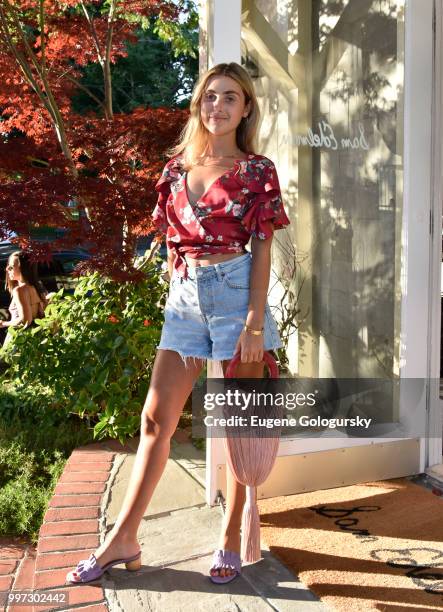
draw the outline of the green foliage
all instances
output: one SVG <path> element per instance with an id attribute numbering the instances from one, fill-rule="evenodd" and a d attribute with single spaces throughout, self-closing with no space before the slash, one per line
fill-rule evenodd
<path id="1" fill-rule="evenodd" d="M 185 56 L 189 56 L 195 59 L 198 57 L 198 37 L 199 17 L 194 2 L 191 1 L 187 3 L 186 19 L 181 22 L 173 22 L 168 20 L 164 20 L 161 15 L 156 20 L 153 27 L 153 31 L 159 38 L 165 42 L 170 42 L 173 55 L 177 58 L 181 55 Z"/>
<path id="2" fill-rule="evenodd" d="M 156 260 L 148 262 L 145 280 L 139 283 L 117 282 L 101 277 L 98 273 L 79 279 L 73 295 L 66 294 L 62 288 L 53 298 L 47 308 L 44 319 L 36 319 L 37 326 L 28 330 L 11 328 L 12 338 L 1 355 L 9 366 L 2 378 L 4 382 L 50 389 L 50 402 L 54 410 L 67 411 L 89 419 L 94 425 L 94 438 L 99 439 L 106 437 L 118 438 L 123 444 L 127 436 L 132 436 L 139 430 L 140 416 L 147 393 L 154 359 L 163 321 L 162 311 L 166 292 Z"/>
<path id="3" fill-rule="evenodd" d="M 184 108 L 188 106 L 191 95 L 198 73 L 198 14 L 193 8 L 187 15 L 186 20 L 181 23 L 164 21 L 160 19 L 141 21 L 136 43 L 126 43 L 127 57 L 120 58 L 112 66 L 112 85 L 113 107 L 116 113 L 128 113 L 141 106 L 155 108 L 166 106 L 170 108 L 177 107 Z M 104 98 L 102 69 L 98 63 L 92 63 L 82 69 L 81 83 L 100 99 Z M 78 90 L 72 100 L 74 110 L 82 114 L 88 111 L 101 112 L 95 102 L 82 90 Z"/>
<path id="4" fill-rule="evenodd" d="M 0 532 L 4 535 L 26 535 L 36 544 L 39 529 L 56 484 L 64 468 L 66 461 L 73 449 L 92 440 L 93 435 L 88 426 L 77 418 L 69 417 L 63 410 L 53 411 L 44 403 L 50 399 L 50 394 L 39 386 L 32 388 L 23 384 L 2 384 L 0 391 Z M 16 414 L 11 413 L 15 408 Z"/>
<path id="5" fill-rule="evenodd" d="M 51 456 L 47 453 L 43 453 L 37 457 L 35 452 L 26 453 L 22 446 L 18 442 L 14 442 L 7 446 L 2 439 L 0 446 L 0 532 L 5 535 L 29 535 L 33 542 L 37 541 L 38 531 L 43 519 L 45 510 L 57 480 L 61 473 L 65 462 L 59 454 Z M 8 480 L 4 479 L 7 474 Z"/>
<path id="6" fill-rule="evenodd" d="M 192 438 L 192 444 L 198 449 L 204 451 L 206 450 L 206 438 Z"/>
<path id="7" fill-rule="evenodd" d="M 59 449 L 67 457 L 77 445 L 93 439 L 93 433 L 88 419 L 81 421 L 76 415 L 70 414 L 66 405 L 57 403 L 52 390 L 38 383 L 32 385 L 17 379 L 11 382 L 3 380 L 0 389 L 0 430 L 2 439 L 15 440 L 22 437 L 29 448 Z M 50 429 L 51 435 L 47 436 Z"/>

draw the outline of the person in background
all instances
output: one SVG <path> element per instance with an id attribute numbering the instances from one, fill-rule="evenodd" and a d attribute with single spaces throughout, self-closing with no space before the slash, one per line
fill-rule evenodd
<path id="1" fill-rule="evenodd" d="M 47 304 L 46 296 L 42 285 L 38 279 L 35 266 L 30 263 L 29 256 L 23 251 L 15 251 L 9 256 L 6 268 L 5 286 L 12 298 L 10 303 L 9 310 L 11 317 L 8 321 L 0 320 L 0 328 L 5 328 L 16 327 L 20 325 L 27 327 L 31 325 L 35 318 L 43 317 L 45 308 Z M 8 333 L 3 345 L 5 347 L 11 337 Z"/>

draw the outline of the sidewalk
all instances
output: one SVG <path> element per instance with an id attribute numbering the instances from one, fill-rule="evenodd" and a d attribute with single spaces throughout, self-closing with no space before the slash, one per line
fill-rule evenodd
<path id="1" fill-rule="evenodd" d="M 248 612 L 257 611 L 305 612 L 329 610 L 313 594 L 262 545 L 262 561 L 242 567 L 242 575 L 227 585 L 214 585 L 207 576 L 213 551 L 216 546 L 222 519 L 221 506 L 208 507 L 204 499 L 205 455 L 177 433 L 172 441 L 170 457 L 138 532 L 138 537 L 142 552 L 142 568 L 136 572 L 128 572 L 121 566 L 114 567 L 94 584 L 68 586 L 69 604 L 56 609 L 84 612 L 135 612 L 144 610 L 167 612 L 194 611 L 211 609 Z M 139 439 L 134 439 L 124 447 L 114 441 L 93 444 L 74 450 L 58 484 L 41 529 L 35 564 L 33 589 L 66 588 L 64 580 L 67 570 L 94 551 L 116 519 L 126 490 Z M 36 610 L 52 610 L 54 606 L 39 606 Z M 7 609 L 18 612 L 20 607 L 14 606 Z M 28 606 L 22 610 L 32 611 Z"/>

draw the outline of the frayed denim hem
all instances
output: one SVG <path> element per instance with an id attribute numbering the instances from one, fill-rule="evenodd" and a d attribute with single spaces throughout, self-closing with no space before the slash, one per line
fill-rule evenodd
<path id="1" fill-rule="evenodd" d="M 157 349 L 166 350 L 170 350 L 175 352 L 181 357 L 186 369 L 188 366 L 189 360 L 194 360 L 194 366 L 197 365 L 195 360 L 198 359 L 206 361 L 220 362 L 225 361 L 230 361 L 234 357 L 234 353 L 230 354 L 226 354 L 223 356 L 211 356 L 205 355 L 201 356 L 197 355 L 184 355 L 175 347 L 162 346 L 158 346 Z M 265 351 L 274 351 L 282 347 L 284 345 L 280 344 L 275 346 L 264 348 Z"/>
<path id="2" fill-rule="evenodd" d="M 215 356 L 208 358 L 214 361 L 225 361 L 230 360 L 234 357 L 234 353 L 230 354 L 226 354 L 222 356 Z M 269 347 L 264 347 L 264 351 L 275 351 L 283 347 L 282 343 L 277 345 Z"/>
<path id="3" fill-rule="evenodd" d="M 170 350 L 175 352 L 181 357 L 186 369 L 188 366 L 188 360 L 194 359 L 194 365 L 197 365 L 195 360 L 198 359 L 206 361 L 206 360 L 210 359 L 210 357 L 205 355 L 206 356 L 190 355 L 184 355 L 174 347 L 160 346 L 158 346 L 157 349 L 164 350 Z"/>

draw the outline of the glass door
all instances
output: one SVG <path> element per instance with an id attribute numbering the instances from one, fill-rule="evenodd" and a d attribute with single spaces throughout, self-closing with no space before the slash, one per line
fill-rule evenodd
<path id="1" fill-rule="evenodd" d="M 441 215 L 441 199 L 435 188 L 441 146 L 431 117 L 437 117 L 434 75 L 435 22 L 439 33 L 442 9 L 440 0 L 248 0 L 241 0 L 241 24 L 236 23 L 234 11 L 222 17 L 224 3 L 208 3 L 213 32 L 223 33 L 214 49 L 216 61 L 240 61 L 253 78 L 262 114 L 258 150 L 275 162 L 291 226 L 275 233 L 269 302 L 281 329 L 285 347 L 286 376 L 315 380 L 328 379 L 340 386 L 344 380 L 380 380 L 387 383 L 383 395 L 370 394 L 369 403 L 401 427 L 389 437 L 357 437 L 327 430 L 306 434 L 283 431 L 277 462 L 268 480 L 257 490 L 260 498 L 419 473 L 441 455 L 441 434 L 436 367 L 435 305 L 432 300 L 437 250 L 433 219 Z M 225 485 L 225 459 L 220 439 L 208 439 L 208 500 L 211 504 Z M 234 57 L 226 31 L 228 24 L 234 33 L 241 26 L 241 58 Z M 211 376 L 221 375 L 214 366 Z"/>
<path id="2" fill-rule="evenodd" d="M 400 370 L 401 284 L 401 235 L 404 204 L 404 89 L 405 0 L 343 0 L 338 2 L 302 0 L 285 3 L 258 0 L 243 2 L 242 59 L 254 78 L 263 117 L 260 139 L 264 151 L 277 165 L 292 223 L 288 230 L 276 233 L 275 273 L 288 287 L 289 314 L 299 311 L 288 330 L 287 351 L 289 371 L 300 376 L 346 378 L 399 376 Z"/>
<path id="3" fill-rule="evenodd" d="M 283 436 L 275 469 L 259 493 L 262 497 L 422 472 L 426 461 L 426 415 L 429 408 L 428 327 L 431 228 L 431 145 L 433 2 L 429 0 L 295 0 L 291 1 L 243 0 L 241 23 L 241 61 L 254 80 L 262 115 L 259 152 L 271 158 L 276 164 L 291 226 L 274 234 L 270 304 L 284 334 L 287 376 L 336 380 L 378 379 L 392 382 L 382 395 L 372 397 L 388 420 L 399 421 L 402 432 L 408 427 L 411 435 L 367 438 L 338 435 L 328 430 L 315 434 Z M 419 416 L 417 428 L 412 422 Z"/>

